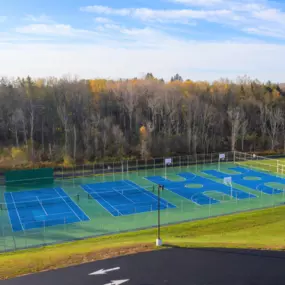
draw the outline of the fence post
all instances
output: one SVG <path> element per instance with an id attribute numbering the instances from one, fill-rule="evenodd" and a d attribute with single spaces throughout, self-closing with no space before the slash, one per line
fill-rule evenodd
<path id="1" fill-rule="evenodd" d="M 115 173 L 114 168 L 114 160 L 113 162 L 112 168 L 113 174 L 113 181 L 115 181 L 115 176 L 114 171 Z"/>
<path id="2" fill-rule="evenodd" d="M 209 218 L 211 214 L 211 197 L 209 200 Z"/>
<path id="3" fill-rule="evenodd" d="M 187 168 L 189 168 L 189 155 L 187 155 Z"/>
<path id="4" fill-rule="evenodd" d="M 103 160 L 102 167 L 102 171 L 103 177 L 103 181 L 105 181 L 104 168 L 104 162 Z"/>

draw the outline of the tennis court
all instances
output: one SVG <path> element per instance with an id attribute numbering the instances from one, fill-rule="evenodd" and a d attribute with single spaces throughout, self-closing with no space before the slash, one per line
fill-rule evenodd
<path id="1" fill-rule="evenodd" d="M 209 192 L 220 193 L 220 195 L 225 195 L 229 198 L 240 199 L 246 199 L 255 198 L 256 196 L 247 192 L 219 183 L 204 177 L 199 176 L 189 172 L 185 172 L 176 174 L 184 179 L 184 181 L 172 181 L 164 177 L 158 176 L 147 177 L 147 179 L 155 183 L 165 185 L 165 188 L 199 205 L 206 205 L 220 203 L 221 201 L 210 196 L 209 197 Z M 223 176 L 223 178 L 229 176 L 229 174 Z"/>
<path id="2" fill-rule="evenodd" d="M 124 180 L 122 181 L 108 182 L 82 185 L 82 188 L 89 194 L 105 209 L 113 216 L 119 216 L 155 211 L 158 209 L 158 197 L 153 193 L 128 180 Z M 163 210 L 167 208 L 175 208 L 175 206 L 163 199 L 160 199 L 160 209 Z M 157 188 L 153 187 L 150 189 L 157 192 Z"/>
<path id="3" fill-rule="evenodd" d="M 284 194 L 285 188 L 285 179 L 283 178 L 277 177 L 273 175 L 254 170 L 244 167 L 233 167 L 229 169 L 236 172 L 232 174 L 232 180 L 233 182 L 258 191 L 269 195 L 280 194 L 280 193 Z M 218 178 L 223 178 L 229 175 L 228 174 L 215 170 L 205 170 L 204 173 L 214 176 Z M 272 183 L 281 185 L 282 189 L 277 189 L 271 186 L 267 186 L 266 183 Z"/>
<path id="4" fill-rule="evenodd" d="M 14 232 L 18 231 L 22 231 L 30 229 L 51 226 L 62 224 L 80 222 L 90 220 L 84 213 L 61 188 L 52 188 L 50 189 L 43 189 L 18 192 L 9 192 L 5 193 L 5 197 L 6 205 L 12 228 Z"/>
<path id="5" fill-rule="evenodd" d="M 8 251 L 86 238 L 155 227 L 158 220 L 158 184 L 164 185 L 164 190 L 160 192 L 160 220 L 162 225 L 170 224 L 262 208 L 278 206 L 285 203 L 285 160 L 260 157 L 254 157 L 250 154 L 237 152 L 228 152 L 222 155 L 218 153 L 155 159 L 99 163 L 55 170 L 51 179 L 52 170 L 41 170 L 40 178 L 36 170 L 29 172 L 28 180 L 23 170 L 7 175 L 6 185 L 0 185 L 0 251 Z M 223 178 L 231 178 L 231 184 L 226 184 Z"/>

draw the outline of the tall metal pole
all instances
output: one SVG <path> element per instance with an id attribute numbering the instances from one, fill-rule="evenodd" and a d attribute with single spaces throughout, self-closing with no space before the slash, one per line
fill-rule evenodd
<path id="1" fill-rule="evenodd" d="M 162 186 L 158 185 L 158 201 L 157 199 L 158 205 L 157 204 L 158 208 L 158 213 L 157 228 L 157 233 L 156 246 L 161 246 L 162 244 L 162 240 L 160 238 L 160 195 L 161 187 Z"/>
<path id="2" fill-rule="evenodd" d="M 160 185 L 158 185 L 158 201 L 157 199 L 158 203 L 158 217 L 157 232 L 157 239 L 160 240 Z"/>

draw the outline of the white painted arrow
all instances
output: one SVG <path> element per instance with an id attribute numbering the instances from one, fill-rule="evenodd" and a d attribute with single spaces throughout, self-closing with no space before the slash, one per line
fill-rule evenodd
<path id="1" fill-rule="evenodd" d="M 101 269 L 92 273 L 88 274 L 91 275 L 99 275 L 108 274 L 106 273 L 113 271 L 118 270 L 121 268 L 119 267 L 114 267 L 116 268 L 106 269 Z"/>
<path id="2" fill-rule="evenodd" d="M 112 282 L 104 285 L 119 285 L 129 281 L 129 279 L 124 279 L 126 280 L 115 280 L 111 281 Z"/>

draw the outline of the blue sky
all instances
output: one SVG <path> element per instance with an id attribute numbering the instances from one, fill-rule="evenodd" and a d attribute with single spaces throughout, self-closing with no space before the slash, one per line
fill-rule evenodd
<path id="1" fill-rule="evenodd" d="M 226 77 L 232 79 L 245 75 L 264 81 L 270 80 L 280 82 L 284 82 L 285 50 L 285 1 L 249 0 L 139 0 L 135 1 L 99 0 L 94 1 L 86 0 L 40 0 L 10 0 L 0 2 L 0 75 L 11 77 L 30 75 L 34 77 L 74 75 L 83 78 L 129 78 L 142 76 L 148 72 L 167 80 L 176 73 L 194 80 L 213 80 Z"/>

